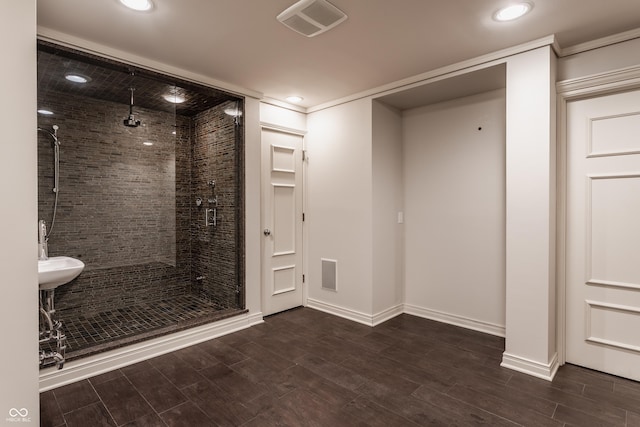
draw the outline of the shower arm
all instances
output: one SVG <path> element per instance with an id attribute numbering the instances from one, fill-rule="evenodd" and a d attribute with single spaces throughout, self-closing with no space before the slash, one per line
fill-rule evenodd
<path id="1" fill-rule="evenodd" d="M 131 116 L 133 115 L 134 97 L 134 92 L 135 88 L 131 87 L 130 90 L 131 94 L 130 99 L 130 104 L 129 115 Z"/>

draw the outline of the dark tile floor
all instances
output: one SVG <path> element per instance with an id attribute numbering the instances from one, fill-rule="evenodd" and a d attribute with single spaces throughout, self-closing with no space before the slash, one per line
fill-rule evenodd
<path id="1" fill-rule="evenodd" d="M 67 338 L 66 360 L 68 361 L 117 348 L 137 342 L 228 317 L 245 311 L 240 309 L 220 309 L 217 305 L 189 294 L 152 302 L 147 302 L 127 307 L 97 313 L 91 316 L 77 315 L 71 310 L 57 312 L 57 318 L 63 322 L 63 331 Z M 54 348 L 44 348 L 49 351 Z"/>
<path id="2" fill-rule="evenodd" d="M 552 383 L 499 367 L 504 339 L 403 314 L 373 329 L 365 326 L 306 308 L 293 310 L 267 318 L 264 324 L 41 394 L 41 426 L 50 426 L 369 426 L 466 425 L 587 426 L 640 426 L 640 383 L 607 375 L 570 365 L 562 366 Z"/>

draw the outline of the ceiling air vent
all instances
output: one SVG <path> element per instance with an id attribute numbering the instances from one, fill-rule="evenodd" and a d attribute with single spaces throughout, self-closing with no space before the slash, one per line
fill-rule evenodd
<path id="1" fill-rule="evenodd" d="M 300 0 L 277 16 L 278 21 L 295 31 L 308 37 L 312 37 L 327 31 L 347 19 L 347 15 L 327 1 L 325 0 Z"/>

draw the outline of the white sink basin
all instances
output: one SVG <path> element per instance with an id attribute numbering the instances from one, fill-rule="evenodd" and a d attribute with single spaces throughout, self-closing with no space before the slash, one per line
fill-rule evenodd
<path id="1" fill-rule="evenodd" d="M 51 257 L 46 260 L 38 260 L 39 290 L 50 290 L 69 282 L 77 277 L 83 271 L 85 264 L 81 261 L 74 258 L 63 256 Z"/>

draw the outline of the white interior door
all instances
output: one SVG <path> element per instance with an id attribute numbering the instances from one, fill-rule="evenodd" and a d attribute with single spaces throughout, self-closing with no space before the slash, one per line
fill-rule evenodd
<path id="1" fill-rule="evenodd" d="M 303 305 L 302 217 L 303 213 L 302 181 L 302 150 L 303 136 L 263 127 L 262 134 L 262 184 L 263 264 L 263 313 L 267 315 Z"/>
<path id="2" fill-rule="evenodd" d="M 568 102 L 567 108 L 567 215 L 566 272 L 566 361 L 572 363 L 640 381 L 640 90 Z"/>

